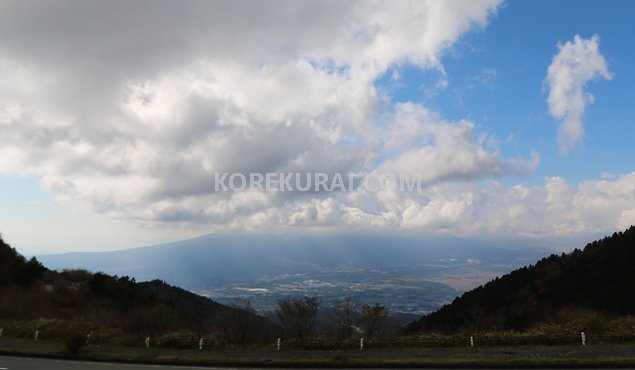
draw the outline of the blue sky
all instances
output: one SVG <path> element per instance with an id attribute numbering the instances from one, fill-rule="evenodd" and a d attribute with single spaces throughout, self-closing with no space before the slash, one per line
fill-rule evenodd
<path id="1" fill-rule="evenodd" d="M 144 3 L 131 6 L 121 2 L 106 10 L 80 2 L 63 9 L 47 9 L 46 2 L 6 2 L 0 22 L 9 26 L 0 38 L 0 227 L 4 239 L 27 253 L 116 249 L 176 240 L 213 232 L 362 232 L 366 230 L 529 240 L 533 243 L 589 238 L 635 224 L 635 132 L 631 111 L 635 81 L 634 1 L 496 1 L 468 2 L 361 3 L 261 2 L 246 8 L 223 3 L 195 4 Z M 418 194 L 371 192 L 303 195 L 244 192 L 225 194 L 211 192 L 214 171 L 375 173 L 397 171 L 425 174 L 426 188 Z M 583 136 L 567 151 L 558 140 L 561 121 L 550 114 L 547 70 L 566 43 L 573 43 L 577 34 L 582 42 L 600 44 L 597 55 L 607 66 L 590 66 L 601 76 L 580 82 L 584 93 L 595 97 L 582 108 Z"/>
<path id="2" fill-rule="evenodd" d="M 632 144 L 635 132 L 630 110 L 633 99 L 632 87 L 635 83 L 635 39 L 627 36 L 634 30 L 630 20 L 635 13 L 635 3 L 628 1 L 514 1 L 505 3 L 487 28 L 468 33 L 445 55 L 443 63 L 451 85 L 445 91 L 432 88 L 440 76 L 436 71 L 423 70 L 409 65 L 394 67 L 378 81 L 378 87 L 393 91 L 393 101 L 419 101 L 437 110 L 450 119 L 472 118 L 477 124 L 480 131 L 492 134 L 502 142 L 499 150 L 507 156 L 522 156 L 532 150 L 538 150 L 542 162 L 531 175 L 513 179 L 531 184 L 541 183 L 546 176 L 559 176 L 575 182 L 600 177 L 603 173 L 615 175 L 633 171 L 635 148 Z M 564 156 L 559 154 L 554 119 L 549 115 L 546 100 L 548 91 L 544 83 L 547 68 L 557 50 L 556 44 L 572 39 L 577 34 L 587 39 L 596 34 L 601 38 L 601 51 L 616 77 L 611 81 L 591 81 L 587 88 L 598 100 L 588 107 L 585 116 L 586 135 L 583 142 L 572 152 Z M 396 87 L 391 78 L 393 69 L 399 71 L 401 87 Z"/>

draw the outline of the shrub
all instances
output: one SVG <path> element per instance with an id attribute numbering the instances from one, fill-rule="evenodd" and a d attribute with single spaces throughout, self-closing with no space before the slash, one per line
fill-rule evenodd
<path id="1" fill-rule="evenodd" d="M 74 334 L 72 335 L 66 339 L 65 346 L 66 351 L 73 354 L 78 353 L 81 349 L 86 343 L 86 336 L 85 336 L 81 334 Z"/>

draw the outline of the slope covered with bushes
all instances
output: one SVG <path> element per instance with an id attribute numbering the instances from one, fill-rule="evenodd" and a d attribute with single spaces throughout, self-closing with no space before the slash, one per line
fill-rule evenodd
<path id="1" fill-rule="evenodd" d="M 175 332 L 190 333 L 190 337 L 209 336 L 226 345 L 263 342 L 272 340 L 276 327 L 253 311 L 242 307 L 229 307 L 157 280 L 140 283 L 125 276 L 121 277 L 79 270 L 52 271 L 45 268 L 34 258 L 27 260 L 0 238 L 0 324 L 4 329 L 4 335 L 31 336 L 34 330 L 40 330 L 43 337 L 65 338 L 78 333 L 85 335 L 92 333 L 94 340 L 101 338 L 116 341 L 135 341 L 146 336 L 159 337 Z M 250 327 L 245 327 L 245 322 L 251 323 Z"/>
<path id="2" fill-rule="evenodd" d="M 575 315 L 585 315 L 590 312 L 614 317 L 624 315 L 635 314 L 635 226 L 623 232 L 619 232 L 589 244 L 582 250 L 577 249 L 568 254 L 552 255 L 539 261 L 534 265 L 523 267 L 464 294 L 451 303 L 407 326 L 403 332 L 410 334 L 427 331 L 446 332 L 455 332 L 463 329 L 478 330 L 524 330 L 541 323 L 556 322 L 576 319 Z"/>

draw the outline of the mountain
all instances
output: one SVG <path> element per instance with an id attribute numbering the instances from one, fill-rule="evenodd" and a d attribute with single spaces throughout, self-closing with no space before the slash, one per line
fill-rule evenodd
<path id="1" fill-rule="evenodd" d="M 46 268 L 35 258 L 27 260 L 0 238 L 0 324 L 8 335 L 31 335 L 34 327 L 50 338 L 66 338 L 75 333 L 94 333 L 94 338 L 116 341 L 147 336 L 159 336 L 181 331 L 192 333 L 211 333 L 229 343 L 262 342 L 272 340 L 277 329 L 270 321 L 257 315 L 249 306 L 229 307 L 171 285 L 159 280 L 137 283 L 134 278 L 113 276 L 102 273 L 92 273 L 85 270 L 75 270 L 53 271 Z"/>
<path id="2" fill-rule="evenodd" d="M 631 227 L 624 232 L 619 232 L 586 245 L 583 250 L 576 249 L 570 253 L 543 258 L 535 264 L 518 269 L 464 294 L 439 310 L 423 317 L 419 321 L 409 324 L 404 330 L 405 335 L 425 331 L 452 332 L 463 329 L 506 329 L 523 330 L 541 322 L 553 322 L 562 317 L 562 312 L 580 312 L 585 310 L 610 315 L 635 314 L 635 227 Z"/>
<path id="3" fill-rule="evenodd" d="M 234 297 L 249 297 L 259 309 L 272 309 L 280 298 L 318 295 L 327 303 L 348 296 L 359 296 L 368 303 L 381 302 L 395 312 L 422 314 L 435 309 L 457 296 L 463 289 L 485 281 L 492 277 L 535 259 L 539 254 L 531 248 L 509 249 L 494 245 L 490 242 L 467 241 L 450 237 L 434 238 L 417 235 L 354 234 L 294 235 L 240 233 L 242 234 L 215 234 L 173 243 L 111 252 L 83 252 L 38 256 L 46 265 L 56 269 L 79 268 L 135 277 L 137 281 L 158 278 L 223 302 L 231 302 Z"/>

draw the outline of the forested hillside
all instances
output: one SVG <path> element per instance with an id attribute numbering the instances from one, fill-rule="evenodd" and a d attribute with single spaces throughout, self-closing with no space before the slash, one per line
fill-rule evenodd
<path id="1" fill-rule="evenodd" d="M 6 244 L 0 234 L 0 287 L 4 287 L 12 285 L 28 286 L 41 277 L 43 273 L 47 270 L 34 258 L 28 261 L 13 248 Z"/>
<path id="2" fill-rule="evenodd" d="M 577 313 L 590 311 L 615 316 L 635 313 L 635 226 L 623 232 L 619 232 L 589 244 L 582 250 L 577 249 L 568 254 L 552 255 L 539 261 L 535 264 L 514 271 L 464 294 L 439 310 L 423 317 L 419 321 L 409 324 L 404 331 L 407 335 L 426 331 L 453 332 L 464 329 L 477 330 L 508 329 L 519 330 L 527 329 L 540 322 L 554 322 L 571 319 Z"/>
<path id="3" fill-rule="evenodd" d="M 51 271 L 44 267 L 34 258 L 28 261 L 0 238 L 0 324 L 5 330 L 5 334 L 20 335 L 31 335 L 32 330 L 40 330 L 42 334 L 51 337 L 66 337 L 75 333 L 92 333 L 94 339 L 102 338 L 123 341 L 149 336 L 156 337 L 175 332 L 186 332 L 198 335 L 212 336 L 220 342 L 228 344 L 240 344 L 270 341 L 274 337 L 276 329 L 269 321 L 257 315 L 247 306 L 229 307 L 157 280 L 140 284 L 126 276 L 120 277 L 80 270 Z"/>

